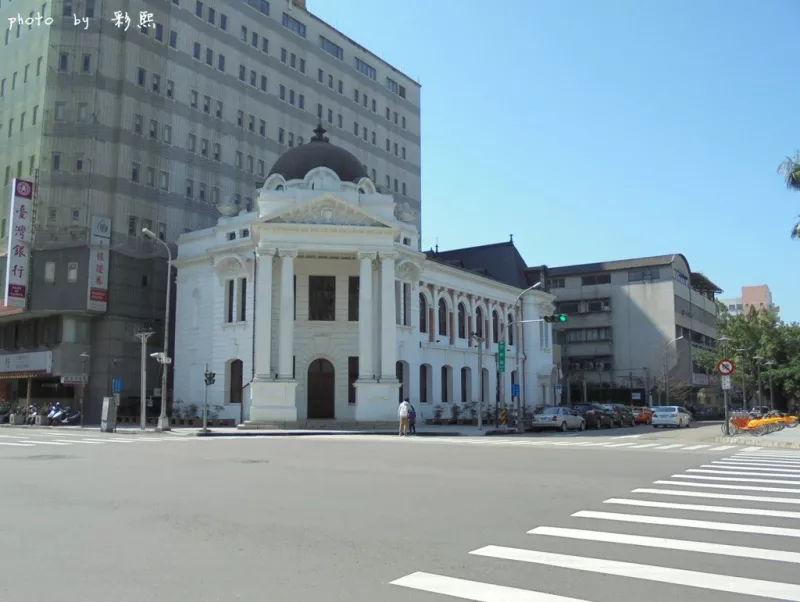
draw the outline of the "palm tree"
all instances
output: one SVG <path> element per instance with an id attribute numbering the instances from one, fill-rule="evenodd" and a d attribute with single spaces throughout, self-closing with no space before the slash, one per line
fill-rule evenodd
<path id="1" fill-rule="evenodd" d="M 800 191 L 800 151 L 793 157 L 786 157 L 781 163 L 778 168 L 778 173 L 784 176 L 787 188 L 791 190 Z"/>
<path id="2" fill-rule="evenodd" d="M 778 168 L 778 173 L 784 176 L 786 185 L 789 190 L 800 191 L 800 151 L 793 157 L 786 157 L 781 163 Z M 794 239 L 800 238 L 800 220 L 793 225 L 791 232 L 791 238 Z"/>

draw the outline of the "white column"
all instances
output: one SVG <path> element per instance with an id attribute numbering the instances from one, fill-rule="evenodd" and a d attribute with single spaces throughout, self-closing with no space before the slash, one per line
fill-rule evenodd
<path id="1" fill-rule="evenodd" d="M 271 375 L 272 310 L 272 298 L 273 266 L 275 249 L 259 249 L 257 267 L 257 287 L 255 301 L 258 305 L 254 306 L 255 326 L 257 330 L 255 334 L 255 378 L 265 380 L 269 379 Z"/>
<path id="2" fill-rule="evenodd" d="M 281 277 L 279 331 L 279 364 L 278 375 L 280 380 L 293 380 L 294 332 L 294 259 L 297 255 L 297 250 L 282 250 L 278 252 L 281 259 Z"/>
<path id="3" fill-rule="evenodd" d="M 381 380 L 396 382 L 396 357 L 397 351 L 396 346 L 395 281 L 395 264 L 396 252 L 380 252 L 381 266 Z"/>
<path id="4" fill-rule="evenodd" d="M 540 385 L 538 381 L 537 362 L 541 355 L 540 347 L 539 322 L 523 322 L 522 327 L 524 346 L 521 350 L 525 357 L 520 376 L 522 398 L 524 403 L 531 410 L 541 403 L 540 396 Z M 539 306 L 533 295 L 525 294 L 522 300 L 523 313 L 522 319 L 526 321 L 540 318 Z"/>
<path id="5" fill-rule="evenodd" d="M 372 308 L 373 298 L 373 285 L 372 280 L 373 262 L 376 258 L 376 252 L 359 252 L 358 256 L 360 263 L 359 290 L 359 313 L 358 317 L 359 339 L 359 380 L 373 380 L 375 376 L 373 343 L 374 337 L 374 321 Z"/>

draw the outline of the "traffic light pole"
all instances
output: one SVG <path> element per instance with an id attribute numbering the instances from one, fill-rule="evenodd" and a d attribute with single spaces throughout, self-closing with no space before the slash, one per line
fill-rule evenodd
<path id="1" fill-rule="evenodd" d="M 209 371 L 208 365 L 206 362 L 204 374 L 204 393 L 203 416 L 203 429 L 199 432 L 206 433 L 210 431 L 207 427 L 208 409 L 208 387 L 215 383 L 215 373 Z"/>

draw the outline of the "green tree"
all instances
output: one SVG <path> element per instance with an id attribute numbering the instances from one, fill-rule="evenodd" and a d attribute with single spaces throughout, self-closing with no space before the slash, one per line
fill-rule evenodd
<path id="1" fill-rule="evenodd" d="M 744 373 L 749 399 L 757 389 L 757 378 L 760 370 L 764 400 L 769 400 L 769 379 L 771 375 L 776 403 L 782 405 L 787 401 L 800 396 L 800 326 L 796 323 L 785 324 L 775 313 L 765 309 L 757 310 L 753 308 L 747 313 L 730 315 L 725 307 L 721 305 L 718 317 L 718 337 L 716 349 L 709 351 L 698 351 L 695 362 L 715 375 L 718 360 L 725 358 L 732 359 L 737 366 L 733 379 L 734 388 L 740 389 Z M 757 356 L 764 359 L 755 360 Z"/>
<path id="2" fill-rule="evenodd" d="M 781 163 L 778 168 L 778 173 L 784 177 L 786 186 L 789 190 L 800 191 L 800 151 L 793 157 L 786 157 Z M 800 220 L 794 224 L 790 236 L 794 239 L 800 237 Z"/>

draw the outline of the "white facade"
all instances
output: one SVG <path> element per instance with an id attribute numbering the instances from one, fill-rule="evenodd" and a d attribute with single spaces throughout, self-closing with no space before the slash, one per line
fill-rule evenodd
<path id="1" fill-rule="evenodd" d="M 497 341 L 507 341 L 507 360 L 501 389 L 503 401 L 510 403 L 518 362 L 522 373 L 522 399 L 528 407 L 553 402 L 554 370 L 550 326 L 533 320 L 553 311 L 553 296 L 536 290 L 522 294 L 522 350 L 516 334 L 509 335 L 506 325 L 518 315 L 513 308 L 523 290 L 434 260 L 418 251 L 417 215 L 405 205 L 397 205 L 392 196 L 379 193 L 367 177 L 356 183 L 342 182 L 332 170 L 322 167 L 311 170 L 303 180 L 286 181 L 279 175 L 269 176 L 258 199 L 258 211 L 222 217 L 215 227 L 182 235 L 179 240 L 174 385 L 174 400 L 202 404 L 205 366 L 217 374 L 216 383 L 208 388 L 209 404 L 224 407 L 219 416 L 261 422 L 294 422 L 314 418 L 366 422 L 394 420 L 400 396 L 409 398 L 423 418 L 432 418 L 435 405 L 442 405 L 447 417 L 451 405 L 480 400 L 479 361 L 484 362 L 484 403 L 494 405 L 497 385 L 493 323 L 497 322 Z M 318 276 L 335 277 L 334 320 L 311 319 L 310 282 Z M 480 346 L 469 334 L 477 332 L 489 339 Z M 332 370 L 332 374 L 309 377 L 308 370 Z M 235 213 L 235 207 L 221 206 L 222 213 Z M 482 315 L 482 326 L 476 326 L 476 315 Z"/>

